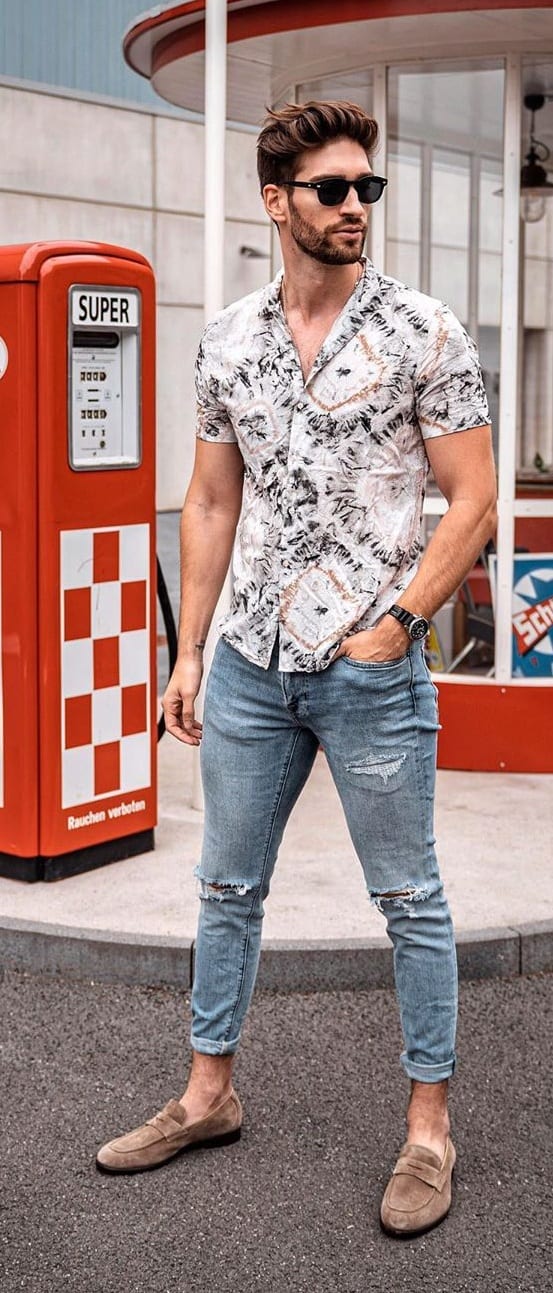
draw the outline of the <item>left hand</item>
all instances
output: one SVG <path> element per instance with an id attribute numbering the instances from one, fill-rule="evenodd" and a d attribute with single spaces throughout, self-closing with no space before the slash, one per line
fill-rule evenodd
<path id="1" fill-rule="evenodd" d="M 345 638 L 333 659 L 344 655 L 361 662 L 391 662 L 402 658 L 406 653 L 410 644 L 408 637 L 403 627 L 392 616 L 384 616 L 377 626 L 368 630 L 361 631 Z"/>

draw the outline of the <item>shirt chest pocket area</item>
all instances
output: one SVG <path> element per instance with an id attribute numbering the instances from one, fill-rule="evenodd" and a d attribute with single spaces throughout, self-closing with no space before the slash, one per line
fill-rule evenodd
<path id="1" fill-rule="evenodd" d="M 320 370 L 310 385 L 310 394 L 314 404 L 331 414 L 357 405 L 366 399 L 383 384 L 387 370 L 387 362 L 379 348 L 375 348 L 361 332 L 336 356 Z"/>
<path id="2" fill-rule="evenodd" d="M 413 395 L 409 361 L 403 345 L 397 339 L 390 340 L 361 332 L 317 374 L 309 388 L 312 404 L 340 423 L 352 419 L 357 422 L 364 412 L 367 416 L 384 414 L 393 407 L 397 413 L 398 405 L 412 406 Z"/>
<path id="3" fill-rule="evenodd" d="M 234 429 L 244 456 L 247 460 L 262 459 L 266 457 L 273 457 L 276 445 L 285 438 L 287 431 L 282 419 L 278 417 L 274 407 L 263 397 L 253 397 L 248 400 L 238 399 L 232 401 L 229 410 Z"/>

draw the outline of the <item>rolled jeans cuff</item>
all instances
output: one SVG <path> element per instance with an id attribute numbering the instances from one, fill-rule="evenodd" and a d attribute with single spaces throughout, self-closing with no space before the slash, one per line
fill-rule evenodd
<path id="1" fill-rule="evenodd" d="M 456 1060 L 454 1055 L 450 1061 L 432 1065 L 425 1065 L 410 1061 L 406 1053 L 407 1052 L 403 1052 L 400 1057 L 401 1063 L 408 1077 L 413 1080 L 426 1083 L 436 1083 L 448 1079 L 453 1076 L 455 1070 Z"/>
<path id="2" fill-rule="evenodd" d="M 235 1053 L 238 1047 L 239 1041 L 239 1037 L 226 1041 L 213 1041 L 207 1038 L 196 1037 L 192 1031 L 190 1038 L 190 1042 L 193 1050 L 200 1053 L 213 1056 L 217 1056 Z"/>

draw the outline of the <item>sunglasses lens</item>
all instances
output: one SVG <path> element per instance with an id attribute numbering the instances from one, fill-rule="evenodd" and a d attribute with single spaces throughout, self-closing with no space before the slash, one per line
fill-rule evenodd
<path id="1" fill-rule="evenodd" d="M 321 182 L 318 187 L 317 192 L 320 203 L 326 206 L 336 206 L 342 203 L 345 199 L 349 190 L 349 185 L 347 181 L 340 179 L 329 179 Z"/>
<path id="2" fill-rule="evenodd" d="M 358 194 L 359 199 L 362 204 L 371 204 L 379 200 L 382 195 L 384 187 L 381 179 L 372 176 L 358 182 L 355 186 Z"/>
<path id="3" fill-rule="evenodd" d="M 319 183 L 317 190 L 320 203 L 329 207 L 339 205 L 345 201 L 351 186 L 349 182 L 339 178 L 325 180 Z M 384 183 L 380 177 L 369 176 L 364 179 L 355 182 L 354 184 L 359 200 L 363 204 L 373 204 L 383 195 Z"/>

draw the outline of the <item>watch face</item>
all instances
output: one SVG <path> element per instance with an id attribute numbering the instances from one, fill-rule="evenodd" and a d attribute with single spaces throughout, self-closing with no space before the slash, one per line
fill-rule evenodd
<path id="1" fill-rule="evenodd" d="M 425 637 L 429 629 L 429 625 L 426 619 L 422 617 L 417 617 L 412 622 L 409 630 L 412 640 L 419 640 Z"/>

